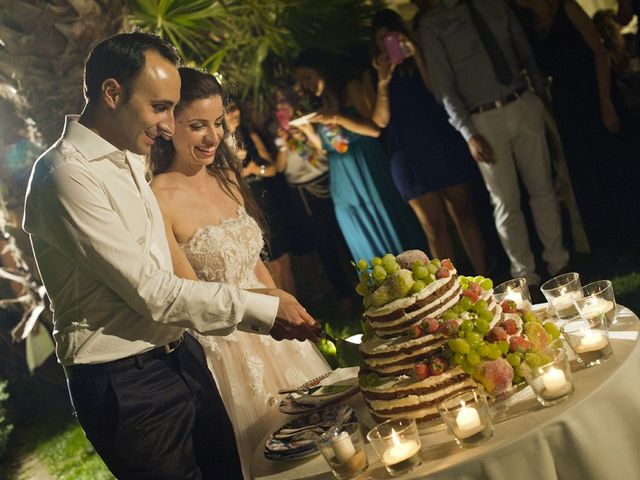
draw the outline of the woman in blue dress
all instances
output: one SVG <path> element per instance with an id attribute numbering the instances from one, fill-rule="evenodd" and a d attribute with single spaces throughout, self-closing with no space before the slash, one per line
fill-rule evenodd
<path id="1" fill-rule="evenodd" d="M 427 69 L 418 46 L 411 40 L 401 17 L 393 10 L 385 9 L 375 13 L 372 21 L 373 41 L 378 54 L 374 61 L 374 66 L 378 72 L 378 83 L 372 121 L 381 128 L 389 127 L 397 148 L 391 160 L 391 169 L 394 182 L 403 199 L 411 206 L 427 237 L 431 254 L 438 258 L 454 258 L 453 244 L 449 234 L 447 210 L 452 219 L 471 264 L 478 274 L 486 274 L 485 247 L 483 237 L 473 210 L 470 182 L 477 169 L 464 141 L 457 131 L 450 125 L 444 108 L 437 101 L 429 89 L 430 85 Z M 390 34 L 395 36 L 404 56 L 397 64 L 390 63 L 383 39 Z"/>
<path id="2" fill-rule="evenodd" d="M 353 258 L 357 261 L 362 258 L 367 259 L 387 253 L 396 254 L 407 248 L 419 247 L 423 236 L 411 213 L 398 196 L 389 177 L 389 169 L 385 151 L 377 138 L 382 130 L 370 120 L 371 113 L 364 90 L 363 83 L 348 63 L 335 54 L 313 48 L 301 53 L 294 64 L 296 76 L 304 90 L 321 101 L 322 107 L 310 121 L 318 125 L 318 131 L 329 159 L 330 186 L 337 219 Z"/>

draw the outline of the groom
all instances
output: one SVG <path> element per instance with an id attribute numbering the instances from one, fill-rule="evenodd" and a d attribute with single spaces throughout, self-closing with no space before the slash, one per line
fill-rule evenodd
<path id="1" fill-rule="evenodd" d="M 96 45 L 86 60 L 84 81 L 86 105 L 81 117 L 67 116 L 62 138 L 38 159 L 33 168 L 26 199 L 24 228 L 30 235 L 35 257 L 53 309 L 57 357 L 65 369 L 74 410 L 89 440 L 116 477 L 126 479 L 187 479 L 242 478 L 233 430 L 199 344 L 184 331 L 188 327 L 206 335 L 226 335 L 237 329 L 258 334 L 270 334 L 277 339 L 316 340 L 316 322 L 293 297 L 278 289 L 249 293 L 225 284 L 189 281 L 174 276 L 160 210 L 145 180 L 142 156 L 148 154 L 158 135 L 169 139 L 174 129 L 173 110 L 180 97 L 179 56 L 170 45 L 153 35 L 138 32 L 116 35 Z"/>

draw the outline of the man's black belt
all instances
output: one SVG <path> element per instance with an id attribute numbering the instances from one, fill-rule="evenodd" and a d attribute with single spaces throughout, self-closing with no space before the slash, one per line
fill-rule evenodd
<path id="1" fill-rule="evenodd" d="M 525 86 L 521 88 L 516 90 L 510 94 L 506 96 L 491 102 L 483 104 L 475 108 L 470 111 L 471 114 L 490 111 L 496 109 L 501 108 L 514 101 L 518 99 L 528 90 Z"/>
<path id="2" fill-rule="evenodd" d="M 85 378 L 92 378 L 107 374 L 123 371 L 133 367 L 141 369 L 144 363 L 152 359 L 164 357 L 179 348 L 183 341 L 183 336 L 178 339 L 163 346 L 157 347 L 139 354 L 108 362 L 93 364 L 79 364 L 67 366 L 63 366 L 66 377 L 70 380 Z"/>

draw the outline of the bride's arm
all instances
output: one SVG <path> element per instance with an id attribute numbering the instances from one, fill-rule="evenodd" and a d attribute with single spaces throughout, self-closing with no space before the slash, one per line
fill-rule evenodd
<path id="1" fill-rule="evenodd" d="M 261 283 L 265 285 L 266 288 L 277 288 L 273 279 L 271 275 L 265 265 L 261 260 L 258 260 L 255 269 L 255 273 L 257 278 Z"/>
<path id="2" fill-rule="evenodd" d="M 171 219 L 161 209 L 165 228 L 165 233 L 168 242 L 173 268 L 175 275 L 181 278 L 192 280 L 198 280 L 197 276 L 183 251 L 180 247 L 173 231 Z"/>

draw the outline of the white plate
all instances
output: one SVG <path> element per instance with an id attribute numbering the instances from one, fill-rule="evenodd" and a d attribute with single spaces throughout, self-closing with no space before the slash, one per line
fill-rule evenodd
<path id="1" fill-rule="evenodd" d="M 306 413 L 331 404 L 349 397 L 359 391 L 358 378 L 358 373 L 359 367 L 350 367 L 348 368 L 339 368 L 335 370 L 328 376 L 317 384 L 327 388 L 321 388 L 315 391 L 311 394 L 299 395 L 295 394 L 287 396 L 280 402 L 279 409 L 281 413 L 290 414 Z M 335 393 L 326 393 L 331 388 L 337 388 L 340 390 Z"/>

